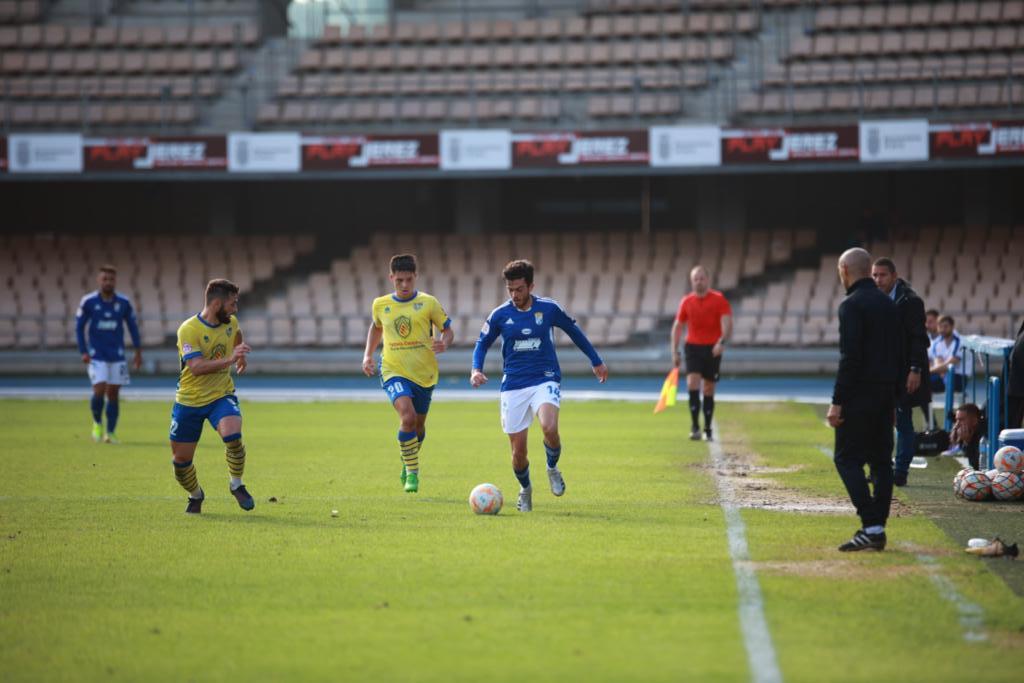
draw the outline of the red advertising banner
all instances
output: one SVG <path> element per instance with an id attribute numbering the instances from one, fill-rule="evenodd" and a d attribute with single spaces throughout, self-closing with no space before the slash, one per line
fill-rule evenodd
<path id="1" fill-rule="evenodd" d="M 513 133 L 512 138 L 512 166 L 516 168 L 616 165 L 647 165 L 649 160 L 649 136 L 647 130 L 632 131 L 600 131 L 533 133 Z"/>
<path id="2" fill-rule="evenodd" d="M 734 129 L 722 131 L 722 164 L 818 161 L 850 161 L 859 159 L 859 132 L 857 126 L 818 126 L 812 127 L 761 129 Z"/>
<path id="3" fill-rule="evenodd" d="M 301 137 L 302 171 L 325 171 L 379 169 L 437 169 L 440 164 L 438 134 L 425 135 L 365 135 Z"/>
<path id="4" fill-rule="evenodd" d="M 227 166 L 227 145 L 225 136 L 182 136 L 178 137 L 106 138 L 88 138 L 83 140 L 83 163 L 85 171 L 156 171 L 179 170 L 225 170 Z"/>
<path id="5" fill-rule="evenodd" d="M 8 141 L 6 136 L 0 136 L 0 172 L 6 172 L 8 169 Z"/>
<path id="6" fill-rule="evenodd" d="M 929 140 L 931 158 L 985 158 L 1024 155 L 1024 121 L 992 121 L 977 123 L 932 124 L 929 127 Z"/>

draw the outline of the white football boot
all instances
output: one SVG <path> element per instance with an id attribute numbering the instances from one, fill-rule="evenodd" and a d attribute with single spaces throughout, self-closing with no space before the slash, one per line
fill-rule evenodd
<path id="1" fill-rule="evenodd" d="M 532 511 L 532 485 L 526 488 L 522 488 L 519 493 L 517 505 L 517 510 L 521 512 L 528 512 Z"/>
<path id="2" fill-rule="evenodd" d="M 565 483 L 562 474 L 558 468 L 548 468 L 547 471 L 552 494 L 556 496 L 562 496 L 565 491 Z"/>

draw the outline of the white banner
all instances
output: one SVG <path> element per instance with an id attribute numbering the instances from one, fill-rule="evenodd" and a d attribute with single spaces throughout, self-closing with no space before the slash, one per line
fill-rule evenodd
<path id="1" fill-rule="evenodd" d="M 229 133 L 228 138 L 228 171 L 233 172 L 298 172 L 301 168 L 301 153 L 300 134 L 295 132 L 283 133 Z"/>
<path id="2" fill-rule="evenodd" d="M 866 163 L 904 161 L 927 161 L 929 157 L 929 145 L 928 120 L 861 121 L 859 135 L 860 161 Z"/>
<path id="3" fill-rule="evenodd" d="M 442 170 L 509 170 L 512 165 L 512 149 L 511 132 L 507 130 L 441 130 L 440 135 L 440 166 Z"/>
<path id="4" fill-rule="evenodd" d="M 8 145 L 9 171 L 13 173 L 80 173 L 83 169 L 83 153 L 82 138 L 80 134 L 12 134 L 9 138 Z"/>
<path id="5" fill-rule="evenodd" d="M 685 127 L 663 126 L 656 126 L 649 129 L 649 138 L 650 166 L 655 167 L 721 166 L 721 129 L 716 126 L 689 126 Z"/>

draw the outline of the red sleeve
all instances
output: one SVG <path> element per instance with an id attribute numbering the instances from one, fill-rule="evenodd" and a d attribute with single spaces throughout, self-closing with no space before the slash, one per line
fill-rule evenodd
<path id="1" fill-rule="evenodd" d="M 720 311 L 720 315 L 732 315 L 732 310 L 730 304 L 724 295 L 721 295 Z"/>
<path id="2" fill-rule="evenodd" d="M 685 323 L 688 318 L 685 305 L 686 303 L 686 297 L 684 296 L 681 300 L 677 311 L 676 318 L 677 323 Z"/>

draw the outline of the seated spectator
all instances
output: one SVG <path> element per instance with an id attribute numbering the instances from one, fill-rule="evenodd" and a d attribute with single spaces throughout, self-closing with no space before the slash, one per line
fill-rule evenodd
<path id="1" fill-rule="evenodd" d="M 929 350 L 930 376 L 930 384 L 932 393 L 941 393 L 946 391 L 945 379 L 948 367 L 954 367 L 954 383 L 953 390 L 961 393 L 964 389 L 966 376 L 972 371 L 972 357 L 970 353 L 961 353 L 961 338 L 955 331 L 953 318 L 948 315 L 942 315 L 938 321 L 939 337 L 933 341 Z"/>
<path id="2" fill-rule="evenodd" d="M 962 455 L 967 458 L 971 468 L 977 470 L 979 466 L 979 452 L 980 440 L 984 433 L 984 422 L 981 411 L 978 406 L 972 403 L 962 404 L 956 411 L 954 425 L 950 435 L 951 448 L 942 455 Z"/>
<path id="3" fill-rule="evenodd" d="M 938 321 L 940 314 L 938 310 L 934 309 L 928 309 L 925 313 L 925 326 L 930 342 L 933 342 L 941 336 L 938 329 Z"/>

